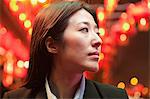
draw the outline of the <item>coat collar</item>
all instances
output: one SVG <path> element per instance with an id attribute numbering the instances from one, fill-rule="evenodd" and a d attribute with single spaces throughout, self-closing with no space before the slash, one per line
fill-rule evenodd
<path id="1" fill-rule="evenodd" d="M 94 85 L 92 81 L 85 79 L 85 89 L 84 93 L 83 98 L 87 99 L 87 98 L 91 99 L 89 98 L 96 98 L 101 99 L 102 97 L 100 93 L 97 89 L 95 85 Z M 43 88 L 39 89 L 38 93 L 35 95 L 35 98 L 40 99 L 48 99 L 46 93 L 45 85 Z M 36 91 L 37 93 L 37 90 L 33 91 L 35 92 Z"/>

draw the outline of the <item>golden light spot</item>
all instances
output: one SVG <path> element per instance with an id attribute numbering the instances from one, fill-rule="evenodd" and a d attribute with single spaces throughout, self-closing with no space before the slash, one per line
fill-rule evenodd
<path id="1" fill-rule="evenodd" d="M 98 19 L 101 21 L 103 21 L 105 16 L 104 17 L 104 13 L 101 11 L 102 12 L 98 12 Z"/>
<path id="2" fill-rule="evenodd" d="M 148 2 L 148 7 L 150 10 L 150 0 Z"/>
<path id="3" fill-rule="evenodd" d="M 127 36 L 125 34 L 121 34 L 120 37 L 121 42 L 122 41 L 126 41 L 127 40 Z"/>
<path id="4" fill-rule="evenodd" d="M 140 20 L 140 24 L 144 26 L 146 25 L 146 19 L 145 18 L 141 18 Z"/>
<path id="5" fill-rule="evenodd" d="M 19 19 L 22 21 L 24 21 L 26 18 L 26 14 L 24 13 L 20 13 L 19 15 Z"/>
<path id="6" fill-rule="evenodd" d="M 124 22 L 126 23 L 123 23 L 122 29 L 124 30 L 122 31 L 128 31 L 130 28 L 130 24 L 128 22 Z"/>
<path id="7" fill-rule="evenodd" d="M 24 26 L 27 28 L 31 27 L 31 21 L 30 20 L 26 20 L 24 23 Z"/>
<path id="8" fill-rule="evenodd" d="M 127 13 L 123 12 L 121 15 L 121 16 L 123 19 L 127 19 Z"/>
<path id="9" fill-rule="evenodd" d="M 24 64 L 24 66 L 27 70 L 29 67 L 29 61 L 25 61 Z"/>
<path id="10" fill-rule="evenodd" d="M 134 78 L 131 78 L 130 83 L 133 85 L 137 85 L 138 83 L 138 79 L 136 77 L 132 77 Z"/>
<path id="11" fill-rule="evenodd" d="M 105 34 L 105 29 L 103 28 L 99 28 L 99 30 L 100 36 L 104 36 Z"/>
<path id="12" fill-rule="evenodd" d="M 48 0 L 38 0 L 38 2 L 43 3 L 47 1 Z"/>
<path id="13" fill-rule="evenodd" d="M 104 58 L 104 54 L 102 53 L 100 53 L 99 58 L 99 60 L 103 60 Z"/>
<path id="14" fill-rule="evenodd" d="M 31 27 L 28 31 L 28 32 L 31 37 L 32 33 L 32 29 Z"/>
<path id="15" fill-rule="evenodd" d="M 37 5 L 37 0 L 30 0 L 30 1 L 33 6 L 36 5 Z"/>
<path id="16" fill-rule="evenodd" d="M 17 62 L 17 66 L 21 68 L 25 67 L 24 66 L 24 62 L 20 60 Z"/>
<path id="17" fill-rule="evenodd" d="M 119 82 L 117 86 L 119 88 L 120 88 L 124 89 L 125 87 L 125 83 L 123 82 Z"/>
<path id="18" fill-rule="evenodd" d="M 9 6 L 11 10 L 16 12 L 16 10 L 17 12 L 19 8 L 17 4 L 16 6 L 16 0 L 11 0 L 9 4 Z"/>
<path id="19" fill-rule="evenodd" d="M 6 71 L 8 74 L 12 74 L 13 72 L 13 65 L 11 63 L 7 63 Z"/>
<path id="20" fill-rule="evenodd" d="M 5 80 L 8 85 L 11 85 L 13 82 L 13 77 L 11 75 L 7 75 L 6 78 L 6 80 Z"/>

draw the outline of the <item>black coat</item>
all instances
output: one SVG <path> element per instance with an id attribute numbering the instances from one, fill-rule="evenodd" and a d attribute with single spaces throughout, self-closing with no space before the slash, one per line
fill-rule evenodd
<path id="1" fill-rule="evenodd" d="M 114 87 L 110 85 L 107 85 L 99 83 L 94 81 L 88 80 L 86 80 L 85 83 L 85 90 L 83 98 L 88 99 L 128 99 L 128 97 L 125 90 Z M 22 98 L 26 99 L 24 98 L 32 98 L 36 99 L 34 98 L 43 99 L 47 99 L 46 91 L 45 86 L 42 88 L 30 88 L 24 87 L 11 91 L 8 92 L 4 94 L 4 99 L 7 98 L 14 98 L 18 99 Z"/>

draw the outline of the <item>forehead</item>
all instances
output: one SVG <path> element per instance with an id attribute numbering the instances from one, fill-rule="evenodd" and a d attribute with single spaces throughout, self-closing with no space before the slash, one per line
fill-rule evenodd
<path id="1" fill-rule="evenodd" d="M 86 22 L 90 24 L 91 25 L 96 25 L 95 21 L 93 17 L 89 12 L 84 9 L 82 9 L 78 11 L 70 17 L 69 22 L 70 23 L 74 25 L 76 25 L 80 23 Z"/>

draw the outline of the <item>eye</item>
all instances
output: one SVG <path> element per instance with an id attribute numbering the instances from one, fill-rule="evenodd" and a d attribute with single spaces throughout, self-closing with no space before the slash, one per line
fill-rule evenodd
<path id="1" fill-rule="evenodd" d="M 84 33 L 89 31 L 88 28 L 83 28 L 78 31 L 84 32 Z"/>

